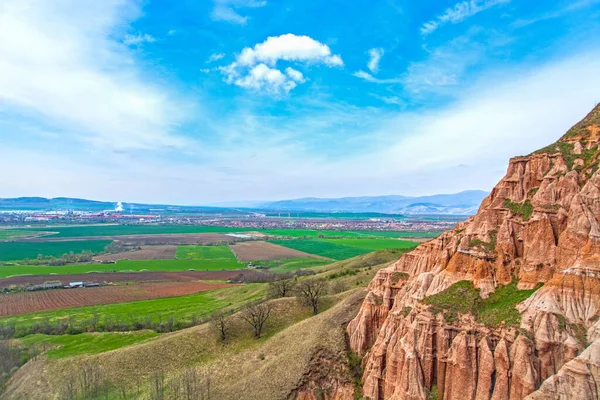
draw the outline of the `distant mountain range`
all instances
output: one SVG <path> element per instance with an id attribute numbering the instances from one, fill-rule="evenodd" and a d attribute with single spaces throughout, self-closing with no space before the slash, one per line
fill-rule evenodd
<path id="1" fill-rule="evenodd" d="M 274 210 L 291 211 L 336 212 L 371 212 L 416 215 L 468 215 L 475 214 L 482 200 L 487 196 L 488 192 L 477 190 L 471 190 L 453 194 L 444 194 L 416 197 L 412 197 L 396 195 L 336 198 L 303 198 L 299 199 L 268 202 L 259 205 L 258 208 Z"/>
<path id="2" fill-rule="evenodd" d="M 321 212 L 334 213 L 340 212 L 353 213 L 373 213 L 419 215 L 470 215 L 475 214 L 482 200 L 489 193 L 478 190 L 472 190 L 453 194 L 448 194 L 414 197 L 396 195 L 334 198 L 306 198 L 266 202 L 242 202 L 232 203 L 218 207 L 162 205 L 154 205 L 120 202 L 106 202 L 72 198 L 59 198 L 27 197 L 0 199 L 0 209 L 23 210 L 53 210 L 98 211 L 112 210 L 133 213 L 190 212 L 225 212 L 243 208 L 249 211 Z"/>

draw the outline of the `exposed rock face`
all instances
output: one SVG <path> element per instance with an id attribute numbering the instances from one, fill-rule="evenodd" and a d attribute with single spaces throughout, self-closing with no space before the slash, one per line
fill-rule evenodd
<path id="1" fill-rule="evenodd" d="M 506 175 L 482 203 L 477 214 L 436 239 L 423 244 L 390 267 L 380 271 L 369 286 L 369 292 L 358 315 L 349 325 L 347 331 L 352 349 L 364 357 L 363 394 L 370 399 L 427 399 L 434 390 L 440 400 L 483 400 L 567 398 L 598 398 L 600 365 L 600 105 L 556 143 L 530 155 L 511 159 Z M 504 322 L 494 326 L 485 325 L 474 315 L 467 313 L 452 321 L 441 313 L 435 315 L 423 300 L 465 280 L 471 282 L 484 299 L 500 287 L 516 281 L 519 289 L 542 288 L 516 307 L 521 314 L 521 326 Z"/>

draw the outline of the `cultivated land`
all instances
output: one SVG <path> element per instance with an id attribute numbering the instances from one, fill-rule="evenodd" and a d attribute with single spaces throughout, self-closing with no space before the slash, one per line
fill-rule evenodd
<path id="1" fill-rule="evenodd" d="M 228 246 L 178 246 L 175 256 L 179 259 L 194 260 L 211 260 L 236 261 L 236 257 Z"/>
<path id="2" fill-rule="evenodd" d="M 317 255 L 335 260 L 342 260 L 368 253 L 369 250 L 362 249 L 355 247 L 348 246 L 331 243 L 323 240 L 309 240 L 298 239 L 294 240 L 274 240 L 269 242 L 272 243 L 314 255 Z"/>
<path id="3" fill-rule="evenodd" d="M 59 281 L 65 285 L 71 282 L 83 281 L 87 282 L 91 281 L 98 282 L 139 282 L 162 281 L 186 281 L 209 280 L 219 280 L 223 281 L 235 278 L 242 274 L 247 275 L 256 273 L 251 270 L 224 270 L 222 271 L 193 271 L 171 272 L 123 272 L 103 273 L 81 274 L 55 275 L 23 275 L 0 279 L 0 289 L 7 288 L 12 285 L 21 286 L 25 286 L 31 284 L 40 284 L 50 281 Z"/>
<path id="4" fill-rule="evenodd" d="M 93 236 L 67 237 L 62 237 L 46 236 L 38 238 L 27 239 L 26 242 L 30 243 L 45 242 L 62 242 L 77 243 L 77 241 L 106 240 L 112 241 L 118 240 L 128 245 L 166 245 L 170 244 L 174 245 L 185 244 L 191 245 L 204 244 L 208 244 L 231 243 L 235 242 L 236 238 L 220 233 L 206 233 L 202 234 L 156 234 L 134 235 Z"/>
<path id="5" fill-rule="evenodd" d="M 227 284 L 199 282 L 163 282 L 161 283 L 144 283 L 132 285 L 124 285 L 69 289 L 58 289 L 0 295 L 0 317 L 69 308 L 127 302 L 167 297 L 181 296 L 232 286 Z"/>
<path id="6" fill-rule="evenodd" d="M 372 251 L 377 250 L 396 248 L 399 248 L 403 249 L 416 247 L 417 243 L 407 240 L 387 239 L 382 238 L 378 239 L 321 239 L 329 243 L 359 248 Z"/>
<path id="7" fill-rule="evenodd" d="M 33 242 L 29 241 L 21 242 L 0 242 L 0 261 L 22 260 L 27 258 L 34 259 L 39 255 L 59 257 L 70 252 L 79 253 L 83 251 L 90 251 L 94 253 L 98 253 L 103 252 L 105 248 L 112 241 L 108 240 L 84 240 L 80 241 L 56 242 L 55 243 L 45 242 Z"/>
<path id="8" fill-rule="evenodd" d="M 236 261 L 218 260 L 124 260 L 111 264 L 71 264 L 63 266 L 28 266 L 20 265 L 0 266 L 0 278 L 3 278 L 20 275 L 83 274 L 94 272 L 117 272 L 122 271 L 126 272 L 135 271 L 210 271 L 242 269 L 246 267 Z"/>
<path id="9" fill-rule="evenodd" d="M 245 229 L 223 227 L 201 226 L 169 225 L 86 225 L 84 226 L 61 226 L 41 228 L 32 228 L 32 230 L 39 232 L 48 232 L 53 233 L 52 237 L 68 238 L 94 236 L 111 236 L 134 235 L 159 234 L 191 234 L 214 233 L 227 233 L 232 232 L 245 231 Z M 26 233 L 30 229 L 23 229 Z"/>
<path id="10" fill-rule="evenodd" d="M 95 255 L 92 259 L 97 262 L 102 262 L 124 260 L 165 260 L 174 259 L 178 247 L 174 245 L 157 245 L 155 246 L 142 246 L 141 250 L 128 251 L 110 254 Z"/>
<path id="11" fill-rule="evenodd" d="M 61 321 L 68 321 L 73 324 L 81 324 L 92 319 L 95 315 L 99 316 L 101 324 L 108 320 L 131 323 L 132 319 L 141 320 L 148 318 L 153 321 L 166 320 L 172 316 L 177 323 L 188 322 L 195 318 L 206 317 L 217 310 L 232 307 L 238 307 L 247 301 L 259 299 L 264 296 L 266 289 L 264 284 L 248 284 L 240 286 L 235 286 L 183 296 L 120 303 L 55 310 L 0 318 L 0 324 L 15 324 L 17 329 L 48 322 L 52 324 Z"/>
<path id="12" fill-rule="evenodd" d="M 395 249 L 376 252 L 318 268 L 319 276 L 331 284 L 337 283 L 346 288 L 339 294 L 324 297 L 320 314 L 315 316 L 294 298 L 270 300 L 273 310 L 260 340 L 253 339 L 247 325 L 236 315 L 231 318 L 232 326 L 231 336 L 223 343 L 218 339 L 210 323 L 155 337 L 140 337 L 87 334 L 67 336 L 32 335 L 21 340 L 27 345 L 38 345 L 58 346 L 47 355 L 29 363 L 15 375 L 7 392 L 7 398 L 17 398 L 25 392 L 45 398 L 61 392 L 62 388 L 78 374 L 82 366 L 91 363 L 100 367 L 103 378 L 111 382 L 108 398 L 119 398 L 117 392 L 127 391 L 128 398 L 152 398 L 152 381 L 163 371 L 168 371 L 164 395 L 166 399 L 182 398 L 168 388 L 178 374 L 196 371 L 202 376 L 210 376 L 211 398 L 238 399 L 241 392 L 245 398 L 275 399 L 294 398 L 304 389 L 307 374 L 316 367 L 326 371 L 322 379 L 336 378 L 352 386 L 352 369 L 330 369 L 331 365 L 354 365 L 346 350 L 344 327 L 356 313 L 357 307 L 364 295 L 362 290 L 346 290 L 364 287 L 378 270 L 400 255 L 404 250 Z M 170 311 L 177 317 L 185 314 L 207 313 L 222 308 L 239 308 L 246 300 L 264 297 L 266 284 L 250 284 L 172 299 L 151 300 L 103 307 L 126 307 L 130 309 L 111 316 L 107 308 L 93 307 L 94 311 L 113 319 L 127 320 L 127 315 L 145 316 L 150 315 L 156 320 L 156 313 L 162 313 L 164 322 Z M 19 324 L 31 325 L 47 316 L 56 322 L 58 311 L 51 314 L 43 313 L 0 319 L 0 323 L 20 318 Z M 87 308 L 88 315 L 79 315 L 80 309 L 68 310 L 72 321 L 84 321 L 93 315 L 91 308 Z M 327 382 L 318 382 L 328 390 Z M 207 381 L 199 381 L 202 388 Z M 186 304 L 195 308 L 186 310 Z M 151 305 L 142 308 L 140 304 Z M 44 385 L 39 380 L 43 376 Z"/>
<path id="13" fill-rule="evenodd" d="M 11 240 L 28 237 L 33 237 L 38 236 L 42 234 L 46 234 L 46 232 L 41 232 L 30 230 L 20 230 L 4 229 L 0 229 L 0 241 L 7 240 Z"/>
<path id="14" fill-rule="evenodd" d="M 293 249 L 288 247 L 284 247 L 273 243 L 260 241 L 254 241 L 252 242 L 241 242 L 230 246 L 233 251 L 239 260 L 256 260 L 260 261 L 267 260 L 275 260 L 288 258 L 311 257 L 319 258 L 315 255 Z"/>
<path id="15" fill-rule="evenodd" d="M 293 272 L 299 269 L 311 269 L 322 265 L 326 265 L 331 263 L 332 261 L 328 259 L 319 259 L 312 257 L 304 258 L 294 258 L 275 260 L 270 260 L 268 261 L 264 260 L 260 262 L 260 266 L 268 268 L 270 272 L 282 273 Z"/>

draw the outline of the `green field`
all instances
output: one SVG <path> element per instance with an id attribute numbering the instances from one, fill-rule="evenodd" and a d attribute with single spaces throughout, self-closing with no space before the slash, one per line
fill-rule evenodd
<path id="1" fill-rule="evenodd" d="M 313 258 L 293 258 L 289 259 L 273 260 L 267 261 L 263 261 L 257 262 L 262 266 L 269 268 L 269 271 L 279 273 L 293 272 L 299 269 L 304 269 L 311 268 L 324 265 L 331 264 L 331 260 L 324 260 Z"/>
<path id="2" fill-rule="evenodd" d="M 180 321 L 189 321 L 194 317 L 206 317 L 217 310 L 229 307 L 236 307 L 246 301 L 261 298 L 265 293 L 265 284 L 248 284 L 241 286 L 237 286 L 198 293 L 192 295 L 122 303 L 97 306 L 82 307 L 35 313 L 0 318 L 0 324 L 7 323 L 14 323 L 19 328 L 47 321 L 51 323 L 61 320 L 68 319 L 70 323 L 75 324 L 82 323 L 89 320 L 95 315 L 99 315 L 101 324 L 107 319 L 113 321 L 130 322 L 134 319 L 139 320 L 149 318 L 153 321 L 166 321 L 170 316 Z"/>
<path id="3" fill-rule="evenodd" d="M 176 257 L 181 260 L 220 260 L 237 262 L 236 258 L 234 254 L 228 246 L 193 246 L 177 246 Z"/>
<path id="4" fill-rule="evenodd" d="M 23 275 L 69 274 L 83 274 L 93 272 L 110 272 L 145 271 L 185 271 L 189 270 L 202 271 L 231 270 L 242 269 L 246 267 L 234 260 L 123 260 L 113 264 L 71 264 L 63 266 L 24 266 L 18 265 L 4 266 L 0 266 L 0 278 L 5 278 L 10 276 Z"/>
<path id="5" fill-rule="evenodd" d="M 133 331 L 135 332 L 111 333 L 85 333 L 74 335 L 52 335 L 36 334 L 27 336 L 19 340 L 19 341 L 28 346 L 36 345 L 40 346 L 44 345 L 53 348 L 46 353 L 48 358 L 52 359 L 72 356 L 96 354 L 112 350 L 150 339 L 160 335 L 153 331 Z"/>
<path id="6" fill-rule="evenodd" d="M 434 238 L 440 235 L 441 232 L 421 231 L 422 232 L 404 231 L 358 231 L 356 232 L 352 232 L 361 235 L 381 237 L 398 238 Z"/>
<path id="7" fill-rule="evenodd" d="M 0 240 L 3 240 L 16 239 L 20 237 L 26 236 L 30 236 L 35 235 L 39 233 L 39 231 L 27 230 L 22 230 L 4 229 L 0 229 Z"/>
<path id="8" fill-rule="evenodd" d="M 112 241 L 102 240 L 84 240 L 80 241 L 54 242 L 0 242 L 0 261 L 22 260 L 26 258 L 35 259 L 38 255 L 58 257 L 69 252 L 80 253 L 83 251 L 91 251 L 95 253 L 103 252 L 105 248 Z"/>
<path id="9" fill-rule="evenodd" d="M 361 249 L 356 247 L 346 246 L 328 242 L 324 240 L 297 239 L 295 240 L 273 240 L 269 242 L 304 252 L 329 258 L 335 260 L 343 260 L 370 252 L 370 250 Z"/>
<path id="10" fill-rule="evenodd" d="M 244 231 L 248 231 L 251 229 L 205 226 L 167 225 L 92 225 L 88 226 L 73 226 L 59 227 L 31 228 L 38 232 L 57 232 L 49 237 L 60 237 L 108 236 L 142 234 L 183 234 L 206 233 L 224 233 Z M 29 229 L 25 231 L 31 232 Z"/>
<path id="11" fill-rule="evenodd" d="M 402 249 L 415 247 L 419 244 L 412 241 L 380 238 L 378 239 L 319 239 L 330 243 L 359 248 L 372 251 L 377 250 L 397 248 Z"/>

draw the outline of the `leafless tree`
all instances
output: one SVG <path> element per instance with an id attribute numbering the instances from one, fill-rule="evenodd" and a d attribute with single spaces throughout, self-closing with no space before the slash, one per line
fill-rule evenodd
<path id="1" fill-rule="evenodd" d="M 221 341 L 225 341 L 228 338 L 231 326 L 229 318 L 224 312 L 220 311 L 213 314 L 211 319 L 211 323 L 214 329 L 217 333 Z"/>
<path id="2" fill-rule="evenodd" d="M 259 303 L 250 303 L 242 310 L 240 314 L 240 318 L 249 324 L 252 328 L 256 339 L 260 338 L 264 326 L 269 317 L 272 310 L 272 305 L 267 302 L 263 302 Z"/>
<path id="3" fill-rule="evenodd" d="M 319 311 L 319 306 L 323 296 L 327 295 L 327 282 L 322 279 L 303 279 L 298 284 L 297 291 L 297 295 L 303 303 L 312 308 L 314 315 L 317 315 Z"/>
<path id="4" fill-rule="evenodd" d="M 268 292 L 269 297 L 276 298 L 280 298 L 292 296 L 293 291 L 296 284 L 296 281 L 293 279 L 286 279 L 286 276 L 269 283 Z"/>

